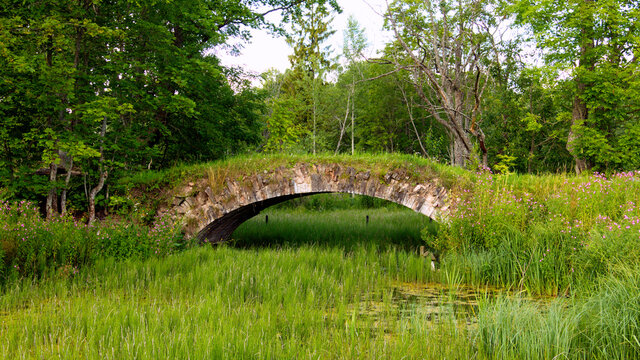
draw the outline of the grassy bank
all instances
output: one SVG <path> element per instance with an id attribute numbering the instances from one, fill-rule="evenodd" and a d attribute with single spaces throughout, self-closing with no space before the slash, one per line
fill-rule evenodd
<path id="1" fill-rule="evenodd" d="M 531 293 L 552 295 L 569 293 L 578 287 L 587 287 L 621 266 L 634 267 L 640 265 L 640 171 L 606 176 L 599 174 L 577 177 L 562 175 L 536 176 L 477 174 L 473 186 L 453 194 L 455 201 L 448 223 L 437 233 L 425 233 L 423 237 L 428 245 L 444 255 L 443 267 L 461 272 L 464 283 L 487 284 L 525 289 Z"/>

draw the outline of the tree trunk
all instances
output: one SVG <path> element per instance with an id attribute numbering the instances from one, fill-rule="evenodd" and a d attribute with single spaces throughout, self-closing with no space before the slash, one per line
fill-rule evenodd
<path id="1" fill-rule="evenodd" d="M 104 210 L 105 216 L 108 216 L 109 214 L 108 208 L 110 199 L 110 194 L 109 190 L 110 190 L 108 183 L 106 186 L 105 202 L 105 206 Z"/>
<path id="2" fill-rule="evenodd" d="M 535 151 L 535 135 L 532 135 L 530 145 L 530 149 L 528 161 L 528 173 L 531 174 L 532 172 L 532 164 Z"/>
<path id="3" fill-rule="evenodd" d="M 573 109 L 570 130 L 568 135 L 566 148 L 573 157 L 575 162 L 575 172 L 579 175 L 589 167 L 586 160 L 578 156 L 575 146 L 575 142 L 577 138 L 573 128 L 576 123 L 586 119 L 587 115 L 587 108 L 585 103 L 580 98 L 577 94 L 573 102 Z M 583 92 L 585 87 L 583 83 L 578 80 L 578 94 Z"/>
<path id="4" fill-rule="evenodd" d="M 100 175 L 99 180 L 97 186 L 92 189 L 89 194 L 89 217 L 88 221 L 91 225 L 95 220 L 95 198 L 97 194 L 101 191 L 108 176 L 108 172 L 104 168 L 104 138 L 106 134 L 106 117 L 103 117 L 102 127 L 100 134 L 101 138 L 100 153 Z"/>
<path id="5" fill-rule="evenodd" d="M 468 148 L 465 144 L 463 140 L 454 134 L 452 144 L 452 156 L 451 161 L 453 166 L 457 166 L 464 167 L 470 155 L 470 152 Z"/>
<path id="6" fill-rule="evenodd" d="M 336 156 L 338 154 L 343 136 L 345 131 L 350 109 L 350 103 L 352 95 L 352 91 L 349 91 L 348 97 L 347 99 L 347 103 L 344 121 L 341 123 L 340 134 L 337 145 L 335 153 Z M 337 120 L 340 122 L 340 119 Z"/>
<path id="7" fill-rule="evenodd" d="M 68 186 L 70 181 L 72 168 L 73 166 L 73 158 L 71 158 L 70 163 L 68 166 L 65 181 L 65 186 L 62 193 L 61 198 L 60 204 L 61 206 L 61 214 L 63 217 L 67 215 L 66 201 L 67 195 Z"/>
<path id="8" fill-rule="evenodd" d="M 575 143 L 577 136 L 574 130 L 574 126 L 578 123 L 588 119 L 588 111 L 587 106 L 581 97 L 584 93 L 586 86 L 583 79 L 577 76 L 575 80 L 577 91 L 573 101 L 572 117 L 570 130 L 568 135 L 566 148 L 573 157 L 575 162 L 575 170 L 578 175 L 588 168 L 588 164 L 586 160 L 579 156 L 575 147 Z M 582 25 L 580 33 L 580 55 L 578 67 L 593 70 L 595 66 L 593 57 L 590 53 L 594 50 L 593 18 L 591 18 Z M 585 0 L 581 5 L 586 6 L 595 0 Z"/>
<path id="9" fill-rule="evenodd" d="M 421 150 L 424 157 L 429 157 L 429 156 L 424 147 L 421 138 L 414 121 L 412 107 L 409 103 L 406 93 L 402 85 L 398 84 L 398 88 L 399 88 L 402 94 L 404 102 L 406 106 L 410 121 L 414 131 L 419 144 Z"/>
<path id="10" fill-rule="evenodd" d="M 51 187 L 48 194 L 46 202 L 46 218 L 51 219 L 55 212 L 54 206 L 56 205 L 57 189 L 55 184 L 57 179 L 57 165 L 53 161 L 50 165 L 50 181 Z"/>
<path id="11" fill-rule="evenodd" d="M 355 98 L 353 102 L 352 100 L 351 122 L 351 154 L 354 155 L 355 151 L 354 139 L 355 119 L 355 107 L 354 102 L 355 104 Z"/>
<path id="12" fill-rule="evenodd" d="M 488 151 L 486 147 L 485 138 L 484 132 L 479 128 L 478 128 L 475 135 L 478 142 L 481 153 L 482 159 L 481 158 L 481 163 L 484 168 L 488 168 Z"/>
<path id="13" fill-rule="evenodd" d="M 108 176 L 108 171 L 103 171 L 100 176 L 97 186 L 93 188 L 90 192 L 89 197 L 89 219 L 88 221 L 90 225 L 95 221 L 96 217 L 95 204 L 95 199 L 97 194 L 101 191 Z"/>
<path id="14" fill-rule="evenodd" d="M 315 96 L 314 94 L 313 101 L 313 112 L 312 116 L 313 120 L 313 155 L 316 155 L 316 124 L 317 120 L 316 116 L 317 108 Z"/>

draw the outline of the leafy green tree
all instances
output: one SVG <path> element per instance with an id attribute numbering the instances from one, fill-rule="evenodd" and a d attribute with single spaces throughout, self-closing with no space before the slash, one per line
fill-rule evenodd
<path id="1" fill-rule="evenodd" d="M 82 1 L 69 3 L 61 1 L 43 2 L 27 1 L 19 5 L 14 2 L 5 3 L 2 9 L 2 48 L 0 61 L 3 66 L 3 86 L 8 87 L 7 101 L 3 101 L 2 117 L 11 119 L 3 129 L 5 133 L 20 127 L 20 133 L 16 136 L 31 144 L 33 153 L 38 154 L 27 166 L 48 168 L 49 182 L 46 205 L 46 212 L 49 217 L 57 210 L 58 169 L 62 162 L 62 153 L 71 158 L 66 164 L 73 164 L 73 156 L 77 154 L 91 154 L 94 149 L 87 145 L 85 134 L 80 131 L 82 119 L 76 114 L 79 107 L 91 104 L 105 86 L 104 72 L 99 67 L 108 61 L 109 54 L 114 50 L 108 46 L 116 41 L 123 33 L 114 27 L 115 21 L 110 22 L 98 12 L 92 2 Z M 7 145 L 4 153 L 16 156 Z M 69 174 L 73 170 L 68 165 L 64 170 Z"/>
<path id="2" fill-rule="evenodd" d="M 328 27 L 331 19 L 332 10 L 341 11 L 335 2 L 322 3 L 308 0 L 301 4 L 299 12 L 293 15 L 291 30 L 287 37 L 287 42 L 293 49 L 293 53 L 289 58 L 292 68 L 284 88 L 286 96 L 297 97 L 306 109 L 300 113 L 299 123 L 310 129 L 312 143 L 311 150 L 315 154 L 317 150 L 318 97 L 319 88 L 323 86 L 324 76 L 329 69 L 333 67 L 333 63 L 330 57 L 330 48 L 323 43 L 335 32 Z"/>
<path id="3" fill-rule="evenodd" d="M 281 152 L 292 149 L 299 141 L 301 137 L 305 134 L 305 130 L 298 124 L 296 124 L 296 116 L 299 112 L 300 105 L 295 98 L 287 97 L 280 97 L 272 100 L 270 107 L 272 112 L 267 121 L 267 131 L 270 133 L 265 146 L 265 151 L 270 151 Z"/>
<path id="4" fill-rule="evenodd" d="M 505 165 L 504 159 L 511 159 L 511 169 L 520 172 L 549 171 L 565 168 L 571 159 L 566 147 L 568 128 L 564 119 L 567 109 L 564 105 L 566 98 L 566 81 L 557 81 L 557 72 L 548 67 L 528 67 L 524 63 L 516 61 L 512 58 L 503 62 L 500 69 L 495 69 L 494 81 L 489 85 L 483 104 L 483 126 L 486 133 L 489 152 L 489 164 L 493 168 L 497 165 Z"/>
<path id="5" fill-rule="evenodd" d="M 263 115 L 264 131 L 264 143 L 263 150 L 269 152 L 277 152 L 290 151 L 299 147 L 300 141 L 306 134 L 306 129 L 298 123 L 299 114 L 304 111 L 304 106 L 298 98 L 289 96 L 283 93 L 282 89 L 283 85 L 290 74 L 290 70 L 284 74 L 279 73 L 276 69 L 272 69 L 262 74 L 262 90 L 266 105 Z"/>
<path id="6" fill-rule="evenodd" d="M 613 169 L 636 168 L 639 162 L 634 155 L 640 143 L 628 135 L 638 133 L 638 98 L 640 94 L 636 77 L 638 68 L 637 55 L 640 48 L 640 30 L 637 25 L 640 20 L 640 10 L 634 1 L 624 0 L 573 0 L 564 2 L 527 0 L 513 2 L 513 11 L 518 14 L 517 22 L 530 28 L 538 44 L 545 52 L 547 62 L 567 71 L 573 79 L 572 104 L 570 115 L 570 129 L 567 139 L 567 148 L 574 158 L 576 172 L 579 173 L 593 166 L 599 169 Z"/>
<path id="7" fill-rule="evenodd" d="M 345 120 L 341 127 L 340 136 L 336 150 L 339 149 L 341 141 L 349 114 L 351 115 L 351 153 L 354 154 L 355 150 L 355 143 L 354 139 L 355 129 L 355 99 L 356 83 L 362 79 L 362 69 L 358 61 L 367 45 L 367 40 L 363 29 L 361 29 L 356 19 L 351 15 L 348 19 L 347 28 L 344 33 L 344 37 L 343 54 L 348 63 L 348 66 L 351 70 L 351 83 L 349 87 L 349 93 L 347 99 L 347 104 L 345 114 Z"/>
<path id="8" fill-rule="evenodd" d="M 247 38 L 249 28 L 268 28 L 277 32 L 282 26 L 267 22 L 266 14 L 279 11 L 285 24 L 300 13 L 300 0 L 155 1 L 151 3 L 123 1 L 9 1 L 0 3 L 0 162 L 1 168 L 0 187 L 8 188 L 2 196 L 41 198 L 46 195 L 46 211 L 49 217 L 57 212 L 58 202 L 64 213 L 68 191 L 85 189 L 85 199 L 92 220 L 103 188 L 124 174 L 145 167 L 166 166 L 177 162 L 215 159 L 255 146 L 259 141 L 259 115 L 264 105 L 259 93 L 246 87 L 230 87 L 231 72 L 221 66 L 215 57 L 206 55 L 208 49 L 225 43 L 230 37 Z M 74 173 L 83 175 L 80 183 L 70 178 Z"/>

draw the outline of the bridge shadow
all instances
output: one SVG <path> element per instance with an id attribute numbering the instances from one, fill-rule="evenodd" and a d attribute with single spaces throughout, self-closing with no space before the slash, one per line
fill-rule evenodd
<path id="1" fill-rule="evenodd" d="M 233 234 L 230 242 L 231 246 L 242 248 L 271 248 L 316 246 L 326 248 L 339 248 L 347 251 L 359 247 L 375 247 L 382 250 L 390 248 L 413 250 L 424 244 L 421 238 L 421 231 L 437 232 L 437 223 L 431 221 L 428 217 L 391 202 L 366 196 L 352 196 L 345 194 L 319 194 L 304 198 L 291 200 L 271 207 L 242 224 Z"/>

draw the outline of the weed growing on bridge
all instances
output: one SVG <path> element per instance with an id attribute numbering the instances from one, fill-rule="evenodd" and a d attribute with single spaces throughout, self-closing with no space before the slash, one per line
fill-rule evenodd
<path id="1" fill-rule="evenodd" d="M 181 165 L 162 171 L 146 171 L 122 180 L 119 191 L 126 192 L 132 189 L 139 189 L 143 193 L 153 190 L 176 188 L 203 178 L 207 179 L 211 188 L 215 191 L 223 187 L 226 179 L 237 179 L 245 176 L 272 171 L 280 167 L 292 167 L 299 163 L 314 164 L 339 164 L 353 167 L 358 170 L 371 171 L 372 175 L 382 179 L 387 172 L 394 169 L 403 169 L 412 180 L 421 183 L 436 179 L 446 188 L 470 186 L 472 177 L 471 173 L 459 168 L 447 166 L 425 158 L 409 155 L 384 153 L 377 154 L 336 155 L 330 154 L 306 155 L 263 154 L 239 156 L 211 163 L 188 165 Z"/>

